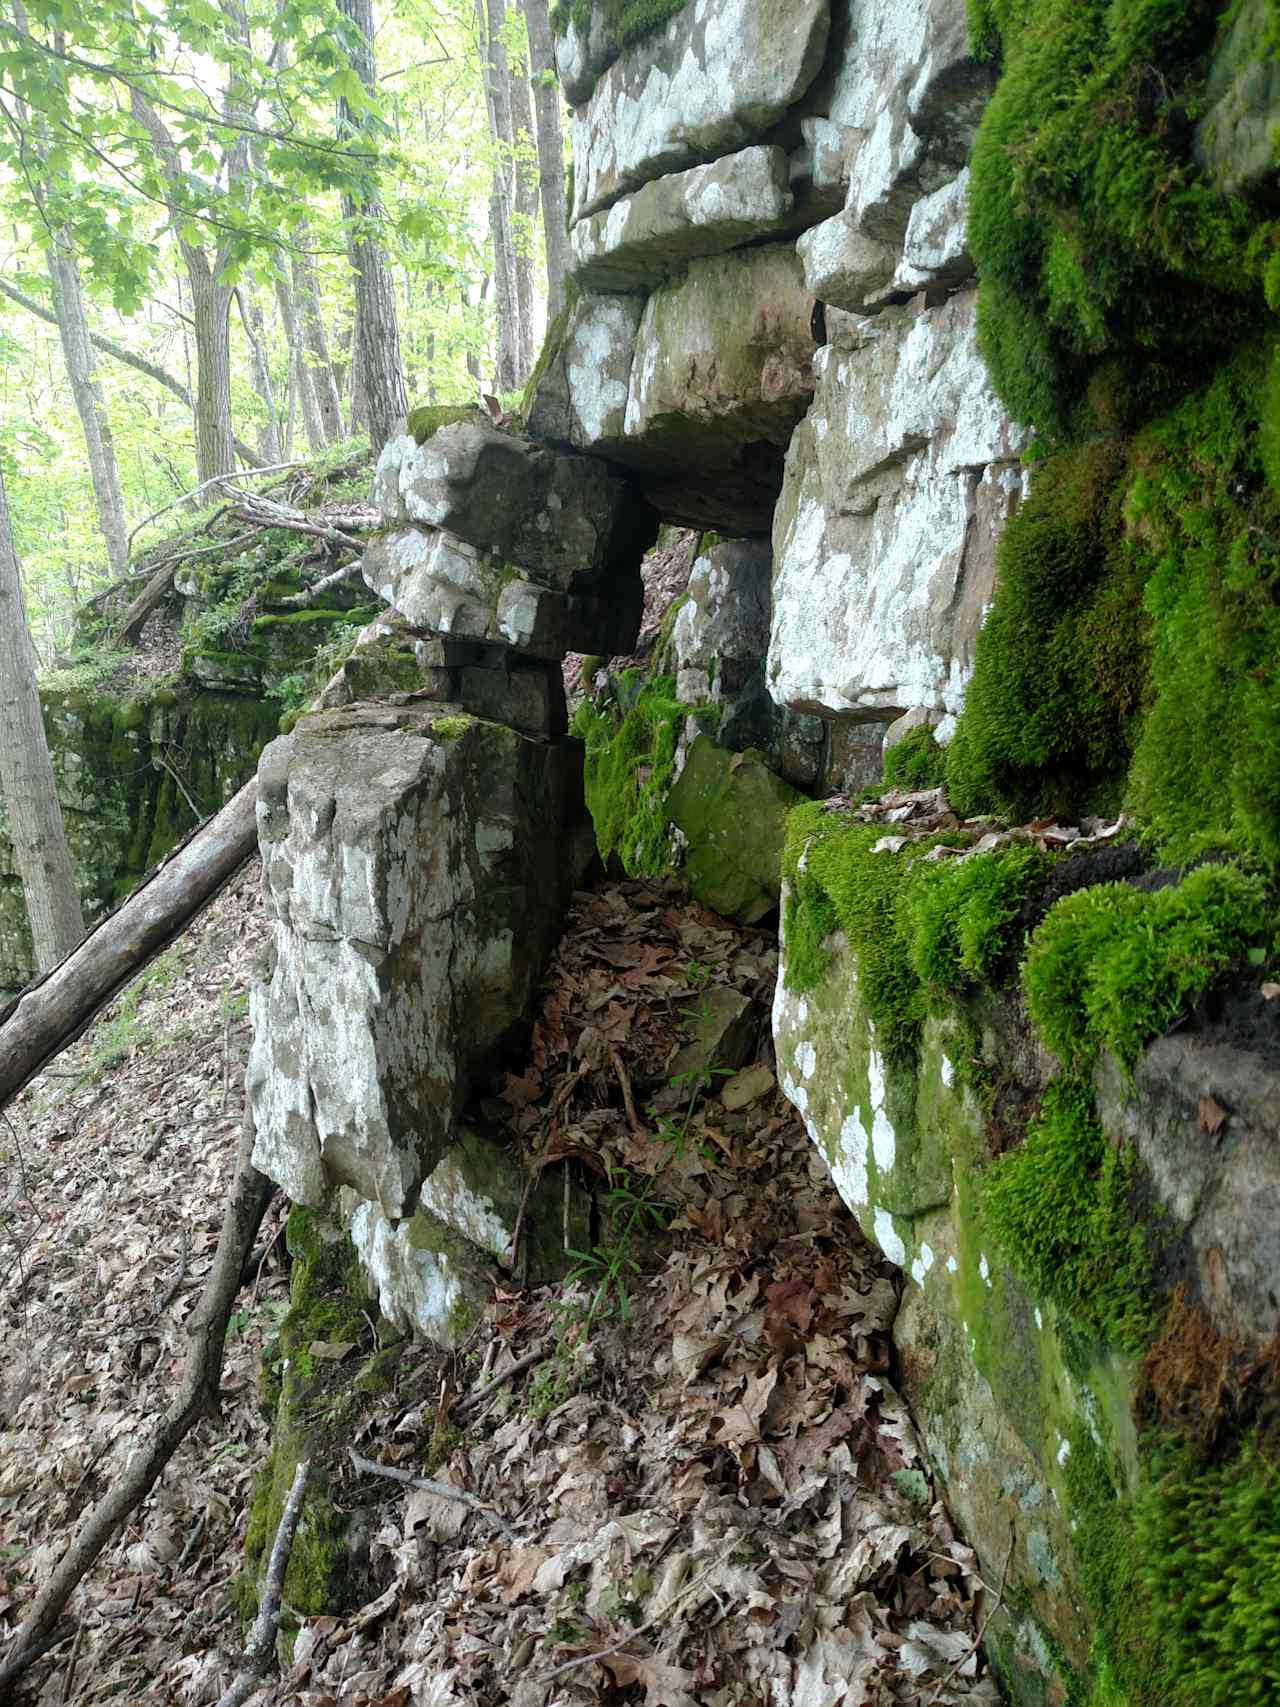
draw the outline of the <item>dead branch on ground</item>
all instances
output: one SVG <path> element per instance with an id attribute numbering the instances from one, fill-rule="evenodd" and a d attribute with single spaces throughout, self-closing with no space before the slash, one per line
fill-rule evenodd
<path id="1" fill-rule="evenodd" d="M 272 1656 L 280 1618 L 285 1576 L 302 1509 L 311 1462 L 305 1459 L 299 1462 L 280 1520 L 272 1547 L 259 1610 L 245 1652 L 242 1666 L 232 1683 L 219 1699 L 218 1707 L 239 1707 L 260 1684 Z"/>

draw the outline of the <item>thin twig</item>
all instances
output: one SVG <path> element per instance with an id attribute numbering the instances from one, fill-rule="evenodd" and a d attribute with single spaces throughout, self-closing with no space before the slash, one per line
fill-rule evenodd
<path id="1" fill-rule="evenodd" d="M 627 1647 L 631 1642 L 668 1616 L 723 1564 L 732 1552 L 743 1543 L 740 1534 L 690 1583 L 670 1601 L 666 1603 L 624 1637 L 604 1649 L 581 1655 L 531 1679 L 532 1684 L 545 1684 L 582 1666 L 598 1662 Z"/>
<path id="2" fill-rule="evenodd" d="M 993 1603 L 984 1615 L 981 1624 L 969 1649 L 939 1683 L 930 1697 L 926 1707 L 932 1707 L 939 1699 L 943 1691 L 980 1648 L 990 1621 L 1003 1602 L 1008 1574 L 1016 1542 L 1016 1528 L 1010 1523 L 1010 1540 L 1001 1575 L 998 1591 Z"/>
<path id="3" fill-rule="evenodd" d="M 642 1138 L 647 1136 L 646 1130 L 639 1121 L 634 1101 L 631 1084 L 625 1066 L 617 1049 L 610 1049 L 611 1060 L 622 1090 L 623 1098 L 629 1124 L 634 1135 Z"/>
<path id="4" fill-rule="evenodd" d="M 255 479 L 301 465 L 296 461 L 253 469 L 215 475 L 184 492 L 160 509 L 144 518 L 130 531 L 129 546 L 141 530 L 180 505 L 196 498 L 212 487 L 223 486 L 251 478 Z"/>
<path id="5" fill-rule="evenodd" d="M 375 1475 L 428 1492 L 441 1498 L 464 1505 L 484 1516 L 510 1538 L 513 1533 L 509 1525 L 493 1508 L 486 1505 L 475 1496 L 449 1484 L 430 1478 L 417 1476 L 395 1467 L 382 1465 L 362 1457 L 349 1447 L 348 1454 L 354 1468 L 359 1472 Z"/>
<path id="6" fill-rule="evenodd" d="M 542 1342 L 516 1361 L 505 1370 L 471 1393 L 464 1395 L 454 1407 L 455 1416 L 480 1406 L 493 1393 L 529 1369 L 546 1360 L 552 1353 L 552 1348 L 547 1342 Z"/>
<path id="7" fill-rule="evenodd" d="M 273 1651 L 280 1618 L 285 1574 L 301 1515 L 311 1461 L 304 1459 L 297 1466 L 291 1488 L 283 1510 L 272 1547 L 259 1610 L 245 1652 L 241 1669 L 218 1703 L 218 1707 L 239 1707 L 260 1685 Z"/>
<path id="8" fill-rule="evenodd" d="M 180 1291 L 186 1276 L 189 1247 L 187 1232 L 185 1226 L 180 1229 L 180 1251 L 178 1269 L 175 1279 L 166 1290 L 156 1310 L 153 1323 L 158 1322 Z"/>
<path id="9" fill-rule="evenodd" d="M 77 1628 L 66 1670 L 64 1674 L 60 1695 L 60 1701 L 63 1707 L 68 1702 L 78 1661 L 79 1654 L 85 1626 L 81 1623 Z"/>
<path id="10" fill-rule="evenodd" d="M 201 825 L 207 821 L 207 815 L 202 813 L 179 774 L 163 753 L 158 753 L 157 757 L 160 765 L 172 778 L 184 797 L 197 823 Z"/>

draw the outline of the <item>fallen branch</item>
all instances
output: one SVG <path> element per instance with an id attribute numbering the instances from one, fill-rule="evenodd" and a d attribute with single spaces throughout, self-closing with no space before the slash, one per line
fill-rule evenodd
<path id="1" fill-rule="evenodd" d="M 486 1505 L 475 1496 L 450 1484 L 426 1477 L 417 1476 L 395 1467 L 382 1465 L 362 1457 L 349 1447 L 348 1455 L 354 1468 L 359 1472 L 374 1475 L 429 1492 L 438 1497 L 464 1505 L 483 1516 L 509 1537 L 514 1533 L 508 1524 L 493 1508 Z"/>
<path id="2" fill-rule="evenodd" d="M 629 1124 L 634 1135 L 644 1139 L 648 1134 L 638 1118 L 631 1085 L 625 1066 L 617 1049 L 610 1049 L 611 1061 L 619 1081 Z"/>
<path id="3" fill-rule="evenodd" d="M 239 1707 L 258 1686 L 266 1671 L 273 1652 L 280 1618 L 285 1575 L 301 1514 L 311 1463 L 304 1459 L 297 1466 L 292 1485 L 283 1510 L 272 1547 L 259 1610 L 245 1652 L 241 1669 L 232 1683 L 219 1699 L 218 1707 Z"/>
<path id="4" fill-rule="evenodd" d="M 148 619 L 166 595 L 173 581 L 178 559 L 170 559 L 155 571 L 143 589 L 127 608 L 121 625 L 111 643 L 114 650 L 126 650 L 139 638 Z"/>
<path id="5" fill-rule="evenodd" d="M 493 1393 L 529 1369 L 539 1364 L 552 1355 L 552 1348 L 549 1344 L 543 1343 L 535 1347 L 502 1372 L 471 1393 L 463 1396 L 453 1408 L 455 1416 L 471 1410 L 481 1405 Z"/>
<path id="6" fill-rule="evenodd" d="M 129 545 L 142 529 L 179 506 L 196 499 L 211 488 L 232 485 L 239 481 L 292 469 L 301 466 L 296 460 L 265 466 L 260 465 L 249 471 L 236 471 L 212 476 L 183 493 L 137 523 L 130 532 Z"/>
<path id="7" fill-rule="evenodd" d="M 135 1452 L 106 1495 L 89 1510 L 44 1587 L 39 1590 L 16 1633 L 0 1673 L 0 1687 L 12 1681 L 39 1658 L 77 1586 L 119 1530 L 147 1496 L 183 1440 L 199 1420 L 220 1415 L 220 1388 L 227 1330 L 245 1259 L 253 1244 L 272 1190 L 271 1182 L 252 1165 L 254 1130 L 247 1095 L 236 1172 L 225 1210 L 218 1245 L 201 1300 L 187 1328 L 191 1341 L 179 1390 L 148 1444 Z"/>
<path id="8" fill-rule="evenodd" d="M 358 561 L 341 566 L 323 577 L 299 593 L 281 598 L 279 602 L 282 606 L 301 608 L 311 605 L 323 593 L 345 581 L 355 578 L 361 572 Z"/>

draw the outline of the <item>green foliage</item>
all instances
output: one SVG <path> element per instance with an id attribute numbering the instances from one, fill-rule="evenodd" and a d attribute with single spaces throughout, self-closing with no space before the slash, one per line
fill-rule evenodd
<path id="1" fill-rule="evenodd" d="M 922 726 L 912 730 L 885 752 L 883 772 L 884 787 L 914 791 L 935 787 L 944 783 L 946 771 L 946 755 L 935 739 L 931 728 Z"/>
<path id="2" fill-rule="evenodd" d="M 67 661 L 54 668 L 40 671 L 38 679 L 39 687 L 67 693 L 90 693 L 100 689 L 115 677 L 130 670 L 135 661 L 131 653 L 104 648 L 100 649 L 83 648 L 70 655 Z"/>
<path id="3" fill-rule="evenodd" d="M 1121 883 L 1098 884 L 1060 899 L 1033 934 L 1023 972 L 1028 1011 L 1046 1045 L 1067 1065 L 1085 1067 L 1105 1049 L 1130 1068 L 1147 1042 L 1165 1033 L 1264 933 L 1273 914 L 1262 878 L 1227 863 L 1201 866 L 1174 886 L 1147 893 Z"/>
<path id="4" fill-rule="evenodd" d="M 621 680 L 625 692 L 635 696 L 630 708 L 619 717 L 616 709 L 603 709 L 591 700 L 583 702 L 574 717 L 573 732 L 585 742 L 585 787 L 601 858 L 616 854 L 630 876 L 661 876 L 670 869 L 673 844 L 664 804 L 674 776 L 675 755 L 688 708 L 675 698 L 673 677 L 657 676 L 639 686 L 637 673 L 631 672 Z"/>
<path id="5" fill-rule="evenodd" d="M 1147 565 L 1143 551 L 1124 536 L 1120 510 L 1122 457 L 1114 446 L 1096 443 L 1037 464 L 1031 495 L 1006 527 L 998 548 L 998 597 L 980 636 L 966 706 L 946 756 L 947 792 L 957 811 L 966 814 L 995 809 L 1015 818 L 1077 812 L 1120 790 L 1146 678 L 1147 623 L 1141 598 Z"/>
<path id="6" fill-rule="evenodd" d="M 1049 1084 L 1039 1115 L 1018 1147 L 997 1160 L 982 1177 L 981 1198 L 983 1217 L 1015 1268 L 1038 1297 L 1051 1299 L 1066 1315 L 1109 1343 L 1136 1350 L 1148 1342 L 1152 1327 L 1150 1258 L 1142 1231 L 1133 1214 L 1130 1184 L 1131 1162 L 1126 1153 L 1108 1143 L 1096 1119 L 1091 1086 L 1066 1075 Z"/>
<path id="7" fill-rule="evenodd" d="M 923 858 L 932 845 L 962 841 L 952 834 L 923 838 L 897 854 L 872 851 L 885 834 L 883 825 L 850 823 L 818 804 L 805 804 L 789 815 L 784 866 L 788 889 L 785 920 L 787 986 L 798 993 L 814 988 L 826 970 L 825 941 L 835 929 L 843 930 L 858 958 L 860 992 L 876 1029 L 878 1045 L 890 1059 L 913 1055 L 930 1001 L 960 994 L 994 974 L 1016 944 L 1016 921 L 1027 898 L 1046 872 L 1049 857 L 1019 844 L 953 864 Z"/>
<path id="8" fill-rule="evenodd" d="M 1055 437 L 1077 437 L 1090 418 L 1090 381 L 1107 362 L 1119 362 L 1123 376 L 1112 388 L 1128 410 L 1147 415 L 1182 373 L 1205 365 L 1237 342 L 1261 306 L 1263 268 L 1275 242 L 1275 224 L 1241 196 L 1224 194 L 1197 166 L 1190 147 L 1191 125 L 1201 106 L 1208 58 L 1225 11 L 1221 0 L 1054 0 L 1032 7 L 1017 0 L 974 0 L 970 22 L 979 52 L 1002 60 L 1003 75 L 979 129 L 972 164 L 970 240 L 980 276 L 979 335 L 996 386 L 1014 416 Z"/>
<path id="9" fill-rule="evenodd" d="M 552 29 L 562 36 L 572 23 L 582 38 L 586 39 L 594 22 L 598 22 L 606 34 L 621 46 L 631 45 L 662 25 L 684 8 L 688 0 L 555 0 L 550 16 Z"/>

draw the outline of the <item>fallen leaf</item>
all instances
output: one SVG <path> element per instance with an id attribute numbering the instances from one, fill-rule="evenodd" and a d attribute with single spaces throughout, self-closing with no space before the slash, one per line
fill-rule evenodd
<path id="1" fill-rule="evenodd" d="M 1222 1108 L 1213 1097 L 1207 1096 L 1200 1099 L 1198 1107 L 1199 1125 L 1202 1132 L 1215 1139 L 1221 1133 L 1228 1119 L 1228 1111 Z"/>

